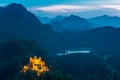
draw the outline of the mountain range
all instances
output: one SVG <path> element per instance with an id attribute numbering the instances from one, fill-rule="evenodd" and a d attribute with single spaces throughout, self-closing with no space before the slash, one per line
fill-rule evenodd
<path id="1" fill-rule="evenodd" d="M 52 19 L 48 18 L 49 17 L 45 18 L 47 17 L 39 19 L 42 21 L 44 20 L 43 24 L 45 22 L 51 25 L 54 30 L 59 31 L 70 31 L 83 30 L 87 30 L 99 27 L 102 27 L 109 26 L 118 27 L 116 28 L 120 27 L 120 17 L 116 16 L 112 16 L 104 15 L 91 18 L 82 18 L 78 16 L 73 15 L 67 16 L 61 16 L 59 15 L 57 16 Z M 44 19 L 48 19 L 46 20 Z M 49 19 L 49 22 L 48 20 Z"/>
<path id="2" fill-rule="evenodd" d="M 42 45 L 43 49 L 45 47 L 47 49 L 52 50 L 51 48 L 54 48 L 52 47 L 50 48 L 48 45 L 52 45 L 54 43 L 51 43 L 56 41 L 53 41 L 57 39 L 53 39 L 56 38 L 57 36 L 55 35 L 57 35 L 52 29 L 50 26 L 51 25 L 41 23 L 41 21 L 33 14 L 26 9 L 23 5 L 15 3 L 13 3 L 5 7 L 0 8 L 2 9 L 0 15 L 0 41 L 1 39 L 0 43 L 7 41 L 8 41 L 12 40 L 17 39 L 34 40 L 38 42 Z M 51 37 L 55 37 L 53 38 L 51 38 Z M 49 48 L 47 48 L 48 46 Z"/>
<path id="3" fill-rule="evenodd" d="M 51 22 L 49 23 L 52 27 L 53 25 L 53 29 L 58 30 L 61 28 L 61 30 L 72 31 L 86 30 L 92 29 L 90 28 L 92 27 L 91 23 L 90 23 L 86 20 L 77 16 L 71 15 L 67 17 L 58 16 L 51 20 Z"/>
<path id="4" fill-rule="evenodd" d="M 14 39 L 21 39 L 34 40 L 40 43 L 42 47 L 46 49 L 49 53 L 54 54 L 56 54 L 56 51 L 67 49 L 78 48 L 88 48 L 99 49 L 103 51 L 108 48 L 114 48 L 114 50 L 118 49 L 120 45 L 118 44 L 120 39 L 119 38 L 120 30 L 119 28 L 111 27 L 105 27 L 101 28 L 90 29 L 91 27 L 89 27 L 90 23 L 86 20 L 77 16 L 72 15 L 67 17 L 61 18 L 59 16 L 59 20 L 55 20 L 59 22 L 56 25 L 60 26 L 60 30 L 62 26 L 62 30 L 64 28 L 63 26 L 64 25 L 66 25 L 70 26 L 71 29 L 69 30 L 73 30 L 73 28 L 77 30 L 77 29 L 79 26 L 77 23 L 83 22 L 84 24 L 81 25 L 87 25 L 83 28 L 85 29 L 86 26 L 87 30 L 73 32 L 69 32 L 68 29 L 65 29 L 68 31 L 60 32 L 54 31 L 50 25 L 41 23 L 41 22 L 35 15 L 28 11 L 27 10 L 25 7 L 20 4 L 13 3 L 5 7 L 1 8 L 0 19 L 0 38 L 1 42 L 4 41 L 8 41 Z M 76 26 L 78 27 L 73 27 L 72 29 L 72 26 Z M 64 24 L 62 25 L 61 26 L 61 23 Z M 65 27 L 67 28 L 69 27 Z M 88 30 L 89 28 L 90 30 Z M 86 23 L 88 24 L 85 24 Z"/>
<path id="5" fill-rule="evenodd" d="M 113 16 L 104 15 L 100 16 L 88 19 L 89 22 L 100 26 L 109 26 L 120 27 L 120 17 L 116 16 Z"/>

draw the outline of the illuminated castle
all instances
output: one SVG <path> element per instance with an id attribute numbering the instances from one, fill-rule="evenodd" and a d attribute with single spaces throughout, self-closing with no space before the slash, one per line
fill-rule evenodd
<path id="1" fill-rule="evenodd" d="M 36 71 L 37 72 L 37 76 L 39 76 L 43 73 L 49 71 L 49 69 L 46 65 L 44 61 L 42 61 L 41 57 L 37 58 L 36 56 L 32 57 L 34 58 L 30 57 L 29 63 L 23 67 L 22 73 L 23 71 L 24 73 L 28 70 Z"/>

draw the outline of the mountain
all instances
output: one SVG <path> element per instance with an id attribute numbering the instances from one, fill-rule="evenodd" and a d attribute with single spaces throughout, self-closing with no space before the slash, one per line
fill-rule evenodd
<path id="1" fill-rule="evenodd" d="M 39 37 L 44 35 L 44 37 L 47 36 L 48 33 L 50 35 L 52 32 L 52 30 L 50 26 L 46 24 L 47 25 L 42 24 L 41 22 L 35 15 L 28 11 L 27 10 L 25 7 L 20 4 L 14 3 L 11 4 L 5 7 L 3 7 L 2 11 L 0 13 L 0 33 L 1 41 L 3 41 L 15 38 L 31 39 L 32 39 L 41 41 L 39 39 L 42 37 Z"/>
<path id="2" fill-rule="evenodd" d="M 51 18 L 47 17 L 43 17 L 37 16 L 40 21 L 44 24 L 46 24 L 50 22 L 51 20 Z"/>
<path id="3" fill-rule="evenodd" d="M 56 46 L 57 44 L 57 41 L 60 40 L 56 37 L 58 37 L 56 32 L 53 31 L 50 25 L 41 23 L 41 22 L 35 15 L 28 11 L 27 10 L 25 7 L 20 4 L 14 3 L 11 4 L 5 7 L 3 7 L 3 9 L 0 13 L 0 43 L 7 41 L 8 41 L 12 40 L 17 39 L 34 40 L 40 43 L 42 47 L 46 49 L 47 51 L 51 51 L 51 50 L 53 51 L 55 47 L 53 46 L 54 47 L 50 47 L 55 44 Z M 57 38 L 58 40 L 55 39 Z M 52 43 L 55 42 L 56 42 L 56 43 Z"/>
<path id="4" fill-rule="evenodd" d="M 0 14 L 2 12 L 3 8 L 4 7 L 0 7 Z"/>
<path id="5" fill-rule="evenodd" d="M 49 25 L 51 25 L 53 29 L 53 30 L 58 31 L 66 31 L 66 30 L 63 26 L 60 20 L 54 19 L 50 21 Z"/>
<path id="6" fill-rule="evenodd" d="M 58 16 L 53 19 L 49 24 L 53 26 L 53 29 L 57 30 L 62 29 L 60 30 L 73 31 L 86 30 L 87 30 L 91 29 L 92 25 L 91 23 L 90 23 L 86 20 L 77 16 L 71 15 L 72 16 L 64 17 Z M 59 23 L 59 24 L 58 25 L 58 23 Z"/>
<path id="7" fill-rule="evenodd" d="M 100 16 L 88 19 L 88 21 L 101 27 L 102 26 L 109 26 L 120 27 L 120 17 L 116 16 L 113 16 L 103 15 L 101 16 Z"/>
<path id="8" fill-rule="evenodd" d="M 53 18 L 55 20 L 60 20 L 60 21 L 64 19 L 66 17 L 59 15 Z"/>
<path id="9" fill-rule="evenodd" d="M 63 29 L 60 31 L 67 30 L 66 32 L 59 32 L 53 31 L 49 25 L 47 24 L 42 24 L 40 20 L 33 14 L 26 10 L 23 6 L 19 4 L 14 3 L 2 8 L 0 15 L 0 43 L 14 39 L 21 39 L 34 40 L 40 43 L 41 46 L 47 50 L 45 51 L 47 51 L 52 54 L 56 54 L 57 51 L 62 50 L 77 48 L 90 48 L 94 49 L 99 52 L 100 51 L 108 53 L 110 53 L 117 50 L 120 46 L 119 42 L 120 40 L 119 36 L 120 32 L 120 29 L 118 28 L 110 27 L 98 28 L 90 30 L 88 30 L 88 29 L 92 27 L 88 27 L 90 24 L 89 22 L 84 19 L 77 16 L 74 16 L 72 15 L 68 17 L 66 17 L 62 20 L 56 20 L 56 27 L 58 30 Z M 80 29 L 82 27 L 78 27 L 78 22 L 79 23 L 83 25 L 83 24 L 87 26 L 87 27 L 88 28 L 84 27 L 86 30 L 82 31 L 78 31 L 79 30 L 83 30 L 84 29 Z M 70 27 L 69 29 L 64 25 L 69 25 Z M 76 30 L 74 32 L 73 30 L 73 28 Z M 74 27 L 72 26 L 76 26 L 77 24 L 77 27 Z M 68 32 L 71 31 L 73 31 L 73 32 Z M 77 30 L 76 29 L 78 28 L 79 29 Z"/>
<path id="10" fill-rule="evenodd" d="M 33 32 L 35 30 L 41 29 L 40 25 L 41 27 L 43 24 L 31 13 L 26 10 L 26 8 L 25 8 L 20 4 L 13 3 L 9 5 L 5 7 L 4 7 L 0 15 L 0 25 L 1 27 L 0 32 L 3 32 L 5 34 L 9 34 L 20 35 L 24 35 L 25 33 L 27 34 L 31 34 L 31 32 Z M 25 31 L 26 30 L 28 31 Z"/>
<path id="11" fill-rule="evenodd" d="M 87 30 L 91 28 L 91 24 L 86 20 L 77 16 L 72 15 L 70 16 L 65 18 L 61 21 L 64 27 L 69 29 L 78 30 Z"/>

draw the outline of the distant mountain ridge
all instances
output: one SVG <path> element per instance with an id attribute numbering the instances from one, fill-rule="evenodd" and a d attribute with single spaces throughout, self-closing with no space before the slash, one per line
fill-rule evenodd
<path id="1" fill-rule="evenodd" d="M 87 30 L 91 28 L 91 24 L 86 20 L 83 18 L 81 18 L 77 16 L 72 15 L 70 16 L 65 18 L 60 22 L 62 22 L 64 27 L 67 28 L 69 28 L 75 30 Z"/>
<path id="2" fill-rule="evenodd" d="M 51 20 L 51 18 L 47 17 L 43 17 L 37 16 L 38 19 L 44 24 L 46 24 L 50 22 Z"/>
<path id="3" fill-rule="evenodd" d="M 50 23 L 49 24 L 54 27 L 52 28 L 56 30 L 62 29 L 60 30 L 65 30 L 68 31 L 66 30 L 71 31 L 76 31 L 83 30 L 87 30 L 91 29 L 92 26 L 91 23 L 90 23 L 86 20 L 83 18 L 78 17 L 78 16 L 71 15 L 67 17 L 58 16 L 52 19 Z"/>
<path id="4" fill-rule="evenodd" d="M 100 16 L 88 19 L 89 22 L 92 23 L 96 24 L 100 26 L 109 26 L 120 27 L 120 17 L 116 16 L 113 16 L 104 15 Z"/>
<path id="5" fill-rule="evenodd" d="M 53 18 L 51 18 L 51 21 L 47 16 L 47 18 L 45 17 L 44 19 L 44 17 L 40 19 L 42 22 L 42 19 L 44 24 L 44 22 L 51 25 L 54 30 L 59 31 L 67 31 L 65 30 L 70 31 L 71 29 L 73 30 L 77 30 L 75 29 L 79 30 L 83 30 L 81 29 L 85 30 L 94 28 L 101 27 L 109 26 L 118 27 L 116 28 L 120 27 L 120 17 L 116 16 L 111 16 L 105 15 L 94 17 L 87 19 L 89 18 L 82 18 L 78 16 L 73 15 L 69 16 L 63 16 L 59 15 Z"/>
<path id="6" fill-rule="evenodd" d="M 55 20 L 60 20 L 60 21 L 64 19 L 66 16 L 63 16 L 59 15 L 53 18 Z"/>

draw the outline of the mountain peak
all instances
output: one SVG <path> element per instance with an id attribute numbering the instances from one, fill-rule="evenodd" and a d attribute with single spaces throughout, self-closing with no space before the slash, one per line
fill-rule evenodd
<path id="1" fill-rule="evenodd" d="M 60 15 L 57 16 L 53 19 L 56 20 L 62 20 L 66 17 L 64 17 Z"/>
<path id="2" fill-rule="evenodd" d="M 77 24 L 83 22 L 88 23 L 86 19 L 80 17 L 75 15 L 71 15 L 67 17 L 63 20 L 75 22 Z"/>
<path id="3" fill-rule="evenodd" d="M 8 11 L 12 11 L 10 10 L 15 11 L 18 13 L 21 12 L 26 12 L 28 10 L 21 4 L 16 3 L 12 3 L 10 4 L 4 8 Z"/>
<path id="4" fill-rule="evenodd" d="M 81 18 L 79 16 L 71 15 L 70 14 L 69 18 Z"/>
<path id="5" fill-rule="evenodd" d="M 28 15 L 28 12 L 30 14 L 25 7 L 21 4 L 15 3 L 10 3 L 12 4 L 7 5 L 9 6 L 3 7 L 4 8 L 0 10 L 1 14 L 0 12 L 0 16 L 6 16 L 10 18 L 8 19 L 12 18 L 16 18 L 17 17 L 21 18 L 23 16 Z"/>
<path id="6" fill-rule="evenodd" d="M 57 14 L 56 18 L 58 17 L 62 17 L 64 16 L 58 15 Z"/>
<path id="7" fill-rule="evenodd" d="M 110 17 L 107 15 L 102 15 L 102 17 Z"/>
<path id="8" fill-rule="evenodd" d="M 12 3 L 10 4 L 7 6 L 5 6 L 10 8 L 10 7 L 14 8 L 12 7 L 17 8 L 15 7 L 20 8 L 25 8 L 22 4 L 16 3 Z"/>

